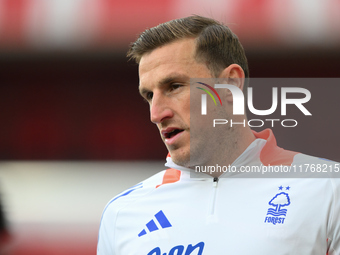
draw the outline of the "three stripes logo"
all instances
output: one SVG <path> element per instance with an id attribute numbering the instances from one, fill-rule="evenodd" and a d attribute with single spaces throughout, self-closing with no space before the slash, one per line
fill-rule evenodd
<path id="1" fill-rule="evenodd" d="M 202 94 L 201 97 L 201 113 L 202 115 L 206 115 L 207 113 L 207 96 L 206 94 Z M 207 84 L 200 82 L 196 82 L 202 85 L 207 87 L 208 88 L 212 91 L 214 92 L 214 93 L 217 97 L 218 98 L 221 105 L 222 107 L 222 103 L 219 95 L 215 89 L 211 86 Z M 216 107 L 217 105 L 216 101 L 215 99 L 211 92 L 210 92 L 206 89 L 199 87 L 195 87 L 202 90 L 208 94 L 213 100 L 215 104 Z"/>
<path id="2" fill-rule="evenodd" d="M 164 228 L 162 229 L 172 227 L 171 223 L 169 221 L 161 209 L 159 212 L 155 214 L 155 220 L 153 219 L 149 221 L 146 225 L 146 227 L 149 232 L 153 232 L 154 231 L 159 230 L 159 227 Z M 147 233 L 146 229 L 144 229 L 138 234 L 138 238 L 139 237 L 146 235 Z M 157 221 L 158 224 L 156 224 Z M 155 221 L 156 219 L 156 222 Z"/>

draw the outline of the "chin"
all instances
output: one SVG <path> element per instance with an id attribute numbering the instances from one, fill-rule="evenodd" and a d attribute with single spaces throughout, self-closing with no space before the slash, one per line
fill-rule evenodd
<path id="1" fill-rule="evenodd" d="M 178 165 L 181 166 L 185 167 L 189 167 L 190 163 L 190 153 L 188 153 L 170 152 L 171 157 L 173 162 Z"/>

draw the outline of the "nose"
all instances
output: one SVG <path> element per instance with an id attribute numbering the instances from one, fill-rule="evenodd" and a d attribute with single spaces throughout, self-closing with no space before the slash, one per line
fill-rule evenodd
<path id="1" fill-rule="evenodd" d="M 171 102 L 169 102 L 169 98 L 166 97 L 159 94 L 154 93 L 150 107 L 150 116 L 151 120 L 154 124 L 158 124 L 165 120 L 173 117 L 173 114 Z"/>

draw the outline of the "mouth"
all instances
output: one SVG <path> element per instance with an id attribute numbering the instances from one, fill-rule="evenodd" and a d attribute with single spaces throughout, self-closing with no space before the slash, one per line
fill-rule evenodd
<path id="1" fill-rule="evenodd" d="M 179 133 L 185 131 L 180 129 L 179 129 L 175 129 L 169 132 L 164 132 L 163 135 L 166 139 L 168 139 L 173 137 Z"/>
<path id="2" fill-rule="evenodd" d="M 164 130 L 161 132 L 163 137 L 165 138 L 165 142 L 169 145 L 173 144 L 178 137 L 182 134 L 184 130 L 183 129 L 173 128 L 166 128 L 168 129 Z"/>

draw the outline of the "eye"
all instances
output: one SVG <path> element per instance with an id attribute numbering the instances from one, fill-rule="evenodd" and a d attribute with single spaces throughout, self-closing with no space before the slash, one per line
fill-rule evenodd
<path id="1" fill-rule="evenodd" d="M 147 92 L 145 95 L 145 99 L 148 101 L 152 100 L 153 96 L 153 92 Z"/>
<path id="2" fill-rule="evenodd" d="M 171 83 L 170 90 L 175 90 L 183 86 L 183 85 L 177 83 L 173 83 L 172 85 Z"/>

